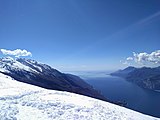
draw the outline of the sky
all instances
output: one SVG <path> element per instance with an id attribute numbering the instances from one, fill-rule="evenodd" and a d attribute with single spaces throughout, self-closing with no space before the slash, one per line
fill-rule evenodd
<path id="1" fill-rule="evenodd" d="M 127 67 L 126 59 L 129 60 L 133 59 L 138 61 L 137 56 L 141 58 L 143 52 L 147 56 L 154 52 L 156 55 L 160 55 L 154 51 L 160 50 L 160 35 L 160 0 L 0 0 L 0 49 L 13 51 L 18 49 L 22 50 L 26 50 L 31 53 L 27 57 L 48 64 L 57 69 L 62 71 L 101 70 L 112 70 Z M 6 56 L 1 53 L 0 52 L 0 57 Z M 151 57 L 148 57 L 149 60 Z"/>

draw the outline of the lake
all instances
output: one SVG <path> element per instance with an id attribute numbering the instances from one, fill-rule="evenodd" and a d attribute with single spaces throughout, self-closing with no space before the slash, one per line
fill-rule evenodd
<path id="1" fill-rule="evenodd" d="M 157 92 L 141 88 L 138 86 L 125 80 L 125 79 L 119 77 L 111 76 L 105 72 L 73 72 L 71 73 L 79 76 L 85 80 L 85 81 L 91 85 L 96 89 L 100 91 L 105 97 L 113 101 L 123 101 L 127 102 L 127 106 L 126 107 L 140 112 L 143 113 L 157 117 L 160 117 L 160 92 Z"/>

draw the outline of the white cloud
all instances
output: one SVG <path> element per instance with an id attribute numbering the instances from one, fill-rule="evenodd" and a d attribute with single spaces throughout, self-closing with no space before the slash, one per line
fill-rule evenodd
<path id="1" fill-rule="evenodd" d="M 134 59 L 132 57 L 128 57 L 126 60 L 129 61 Z"/>
<path id="2" fill-rule="evenodd" d="M 16 57 L 25 56 L 32 56 L 32 53 L 27 51 L 28 50 L 15 49 L 17 50 L 11 50 L 1 49 L 1 52 L 5 55 L 12 55 Z"/>
<path id="3" fill-rule="evenodd" d="M 160 50 L 156 50 L 156 51 L 149 53 L 144 52 L 140 53 L 137 53 L 133 52 L 133 57 L 130 57 L 126 58 L 126 59 L 125 63 L 132 62 L 134 62 L 140 64 L 160 64 Z"/>

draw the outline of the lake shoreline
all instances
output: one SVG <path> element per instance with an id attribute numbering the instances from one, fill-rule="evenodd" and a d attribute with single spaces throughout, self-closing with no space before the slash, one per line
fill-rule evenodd
<path id="1" fill-rule="evenodd" d="M 160 113 L 158 112 L 160 107 L 159 103 L 160 99 L 160 92 L 146 89 L 140 87 L 135 84 L 124 79 L 116 76 L 111 76 L 110 74 L 103 72 L 85 72 L 81 72 L 81 74 L 77 74 L 79 73 L 75 74 L 79 76 L 85 81 L 89 84 L 93 86 L 96 90 L 101 91 L 102 94 L 107 98 L 112 101 L 117 101 L 123 102 L 124 100 L 126 104 L 127 103 L 124 107 L 140 112 L 146 114 L 160 118 Z"/>

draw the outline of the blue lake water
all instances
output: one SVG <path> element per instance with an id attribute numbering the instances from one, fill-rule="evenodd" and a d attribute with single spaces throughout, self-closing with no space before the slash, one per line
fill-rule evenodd
<path id="1" fill-rule="evenodd" d="M 99 90 L 105 97 L 113 101 L 126 101 L 127 103 L 127 107 L 134 110 L 150 115 L 160 118 L 160 92 L 157 92 L 141 88 L 138 86 L 125 80 L 125 79 L 108 75 L 104 72 L 74 72 L 73 74 L 79 75 L 82 78 L 88 83 L 92 85 L 95 89 Z"/>

